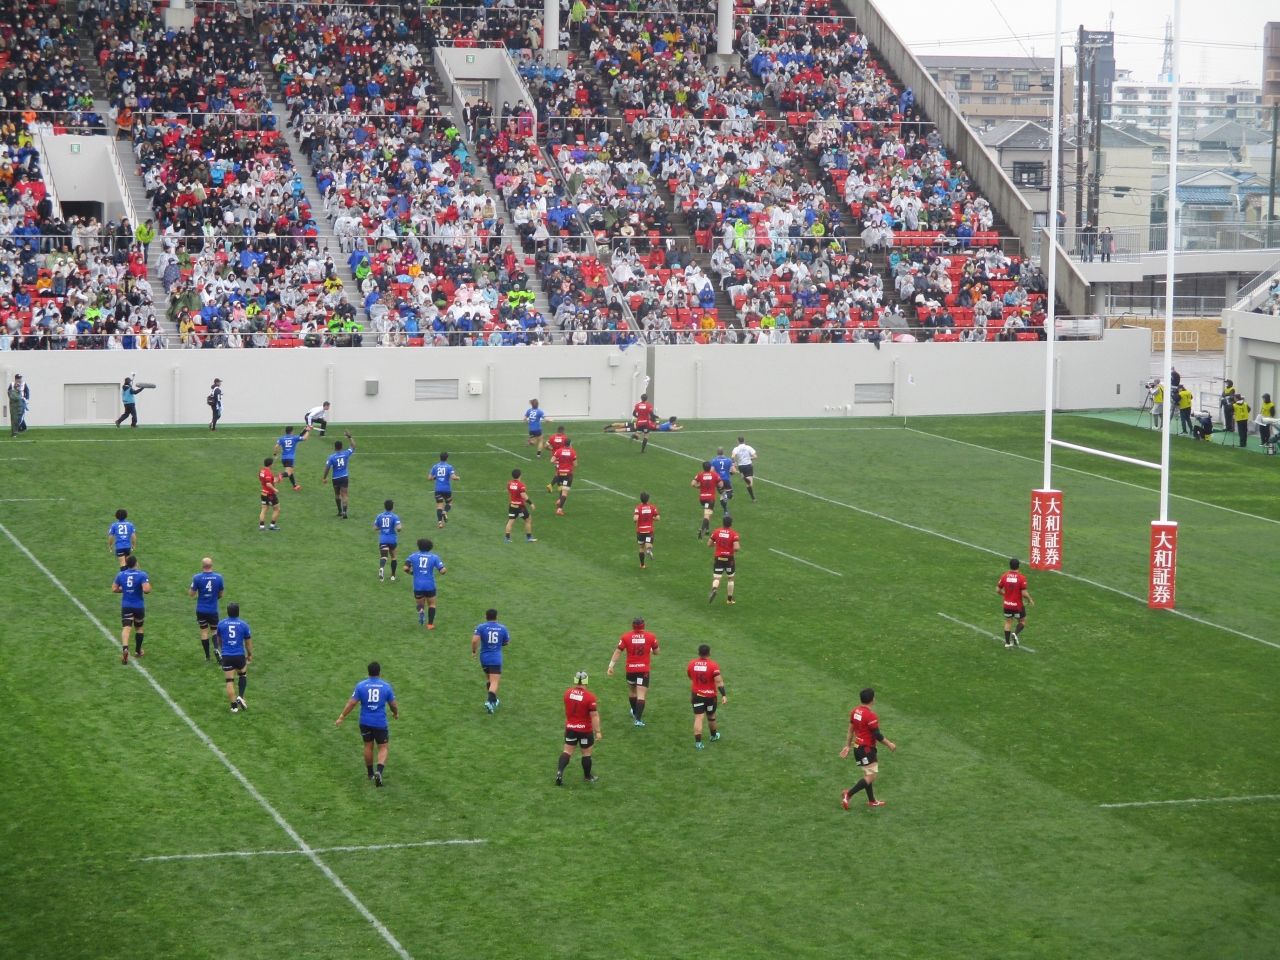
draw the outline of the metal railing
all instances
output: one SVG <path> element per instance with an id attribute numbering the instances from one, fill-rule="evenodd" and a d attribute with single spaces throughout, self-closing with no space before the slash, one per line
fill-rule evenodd
<path id="1" fill-rule="evenodd" d="M 45 133 L 43 127 L 36 124 L 34 139 L 40 160 L 41 174 L 45 187 L 45 196 L 51 203 L 51 215 L 60 220 L 62 216 L 62 210 L 49 163 L 45 140 Z"/>
<path id="2" fill-rule="evenodd" d="M 131 226 L 136 228 L 140 222 L 137 217 L 128 180 L 125 173 L 123 162 L 120 156 L 117 141 L 113 137 L 109 141 L 109 156 L 118 190 L 121 197 L 125 214 Z"/>
<path id="3" fill-rule="evenodd" d="M 1246 312 L 1254 310 L 1270 297 L 1272 282 L 1280 282 L 1280 260 L 1277 260 L 1256 277 L 1237 292 L 1236 300 L 1230 309 Z"/>
<path id="4" fill-rule="evenodd" d="M 1166 295 L 1109 293 L 1106 298 L 1104 308 L 1106 315 L 1120 317 L 1126 316 L 1159 317 L 1164 315 L 1166 307 Z M 1223 296 L 1174 295 L 1174 316 L 1179 317 L 1214 317 L 1225 308 L 1227 299 Z"/>
<path id="5" fill-rule="evenodd" d="M 1242 251 L 1251 250 L 1280 249 L 1280 221 L 1204 222 L 1178 220 L 1175 251 L 1182 252 Z M 1109 256 L 1103 253 L 1103 233 L 1092 238 L 1078 229 L 1060 230 L 1058 240 L 1074 259 L 1081 262 L 1134 261 L 1145 255 L 1164 252 L 1167 248 L 1167 227 L 1164 223 L 1147 226 L 1113 228 L 1110 233 L 1112 252 Z"/>

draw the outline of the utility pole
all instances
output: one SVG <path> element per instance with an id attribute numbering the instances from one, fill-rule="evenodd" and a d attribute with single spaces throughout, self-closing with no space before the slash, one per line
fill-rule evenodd
<path id="1" fill-rule="evenodd" d="M 1271 123 L 1272 136 L 1271 141 L 1270 176 L 1268 206 L 1268 247 L 1275 234 L 1275 204 L 1277 189 L 1276 177 L 1277 159 L 1277 132 L 1280 127 L 1280 99 L 1273 103 Z"/>
<path id="2" fill-rule="evenodd" d="M 1084 94 L 1085 27 L 1081 24 L 1078 30 L 1078 37 L 1076 49 L 1076 69 L 1077 91 L 1076 124 L 1075 225 L 1077 239 L 1083 224 L 1084 145 L 1085 127 Z"/>
<path id="3" fill-rule="evenodd" d="M 1094 52 L 1090 57 L 1089 97 L 1090 103 L 1090 128 L 1092 152 L 1092 169 L 1089 181 L 1088 208 L 1088 220 L 1097 227 L 1099 215 L 1100 167 L 1100 126 L 1101 106 L 1097 80 L 1097 56 Z"/>

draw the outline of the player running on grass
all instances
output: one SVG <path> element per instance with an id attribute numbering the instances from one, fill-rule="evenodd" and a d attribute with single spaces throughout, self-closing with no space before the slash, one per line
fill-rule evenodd
<path id="1" fill-rule="evenodd" d="M 1027 617 L 1024 600 L 1034 606 L 1034 602 L 1027 590 L 1027 580 L 1018 570 L 1021 562 L 1016 558 L 1011 558 L 1009 562 L 1009 572 L 1003 574 L 998 583 L 995 591 L 1003 596 L 1004 632 L 1004 642 L 1006 649 L 1019 645 L 1019 635 L 1025 627 Z"/>
<path id="2" fill-rule="evenodd" d="M 322 477 L 322 485 L 327 484 L 329 475 L 332 470 L 335 501 L 338 511 L 338 518 L 347 519 L 349 498 L 349 481 L 348 464 L 355 451 L 354 441 L 349 431 L 344 431 L 350 447 L 344 451 L 342 441 L 336 441 L 334 447 L 335 452 L 327 458 L 324 473 Z"/>
<path id="3" fill-rule="evenodd" d="M 227 616 L 218 623 L 217 630 L 221 655 L 221 660 L 231 712 L 237 713 L 248 708 L 243 696 L 247 687 L 247 667 L 252 661 L 251 631 L 247 623 L 239 618 L 239 603 L 228 603 Z M 238 690 L 235 684 L 238 677 Z"/>
<path id="4" fill-rule="evenodd" d="M 541 457 L 544 446 L 542 427 L 544 421 L 550 423 L 555 422 L 540 408 L 538 399 L 532 399 L 530 408 L 526 411 L 524 419 L 528 427 L 528 437 L 525 446 L 537 445 L 536 457 Z"/>
<path id="5" fill-rule="evenodd" d="M 485 707 L 490 714 L 494 713 L 500 702 L 497 695 L 503 665 L 503 648 L 510 643 L 510 634 L 506 627 L 497 621 L 497 609 L 491 608 L 486 611 L 486 621 L 475 628 L 472 639 L 472 659 L 479 658 L 480 665 L 485 675 L 487 692 Z"/>
<path id="6" fill-rule="evenodd" d="M 380 581 L 385 580 L 385 570 L 389 559 L 391 568 L 391 581 L 396 582 L 396 552 L 398 544 L 398 532 L 403 528 L 400 519 L 393 511 L 394 501 L 388 498 L 384 503 L 384 511 L 375 517 L 374 526 L 378 533 L 379 539 L 380 563 L 378 576 Z"/>
<path id="7" fill-rule="evenodd" d="M 115 515 L 116 520 L 109 527 L 109 545 L 114 551 L 119 561 L 119 566 L 122 571 L 125 567 L 127 559 L 136 548 L 136 529 L 133 523 L 127 521 L 128 511 L 120 508 Z"/>
<path id="8" fill-rule="evenodd" d="M 301 489 L 297 482 L 294 469 L 297 448 L 298 444 L 307 440 L 310 433 L 310 427 L 305 428 L 301 436 L 293 435 L 293 425 L 284 426 L 284 434 L 277 440 L 273 453 L 281 458 L 282 476 L 288 478 L 295 492 Z"/>
<path id="9" fill-rule="evenodd" d="M 135 644 L 135 655 L 140 658 L 145 652 L 143 647 L 145 610 L 145 595 L 151 593 L 151 586 L 147 573 L 137 568 L 137 557 L 130 555 L 125 560 L 125 567 L 117 575 L 112 586 L 112 591 L 122 595 L 121 617 L 122 621 L 122 663 L 128 663 L 130 634 L 133 633 Z"/>
<path id="10" fill-rule="evenodd" d="M 434 493 L 438 524 L 438 528 L 443 528 L 448 520 L 448 514 L 452 508 L 452 491 L 451 484 L 454 479 L 461 479 L 452 466 L 448 462 L 449 452 L 441 451 L 439 462 L 432 467 L 429 474 L 434 482 Z"/>
<path id="11" fill-rule="evenodd" d="M 368 678 L 358 683 L 340 715 L 335 722 L 335 727 L 340 727 L 346 717 L 356 705 L 360 705 L 359 726 L 364 744 L 364 757 L 368 779 L 374 781 L 376 788 L 383 786 L 383 774 L 387 759 L 389 735 L 386 711 L 390 708 L 392 718 L 399 719 L 398 706 L 392 687 L 380 677 L 380 664 L 375 661 L 367 666 Z M 377 767 L 374 766 L 374 747 L 377 743 Z"/>
<path id="12" fill-rule="evenodd" d="M 420 625 L 425 624 L 429 630 L 433 630 L 436 611 L 436 593 L 435 572 L 446 573 L 445 565 L 438 555 L 433 553 L 433 541 L 421 537 L 417 542 L 418 550 L 407 558 L 404 567 L 405 573 L 413 573 L 413 586 Z"/>
<path id="13" fill-rule="evenodd" d="M 735 604 L 734 593 L 736 565 L 736 554 L 741 548 L 739 534 L 732 529 L 732 517 L 726 513 L 722 519 L 722 525 L 710 538 L 709 544 L 713 551 L 713 583 L 709 603 L 714 602 L 722 577 L 727 577 L 727 604 Z"/>
<path id="14" fill-rule="evenodd" d="M 877 743 L 882 742 L 892 751 L 896 751 L 896 745 L 885 738 L 879 728 L 878 718 L 871 708 L 875 697 L 873 688 L 866 688 L 860 692 L 861 705 L 852 711 L 845 745 L 838 756 L 845 759 L 853 746 L 855 762 L 863 769 L 863 777 L 851 788 L 842 792 L 842 807 L 847 810 L 852 797 L 864 789 L 867 794 L 869 807 L 883 806 L 884 802 L 875 799 L 872 785 L 878 776 Z"/>
<path id="15" fill-rule="evenodd" d="M 511 542 L 511 533 L 517 518 L 521 517 L 525 520 L 526 542 L 536 542 L 536 538 L 532 537 L 532 528 L 531 511 L 535 506 L 528 496 L 526 485 L 520 480 L 521 471 L 515 468 L 512 472 L 512 479 L 507 485 L 507 489 L 509 501 L 508 520 L 505 530 L 505 542 Z"/>
<path id="16" fill-rule="evenodd" d="M 698 533 L 698 540 L 702 539 L 705 534 L 710 534 L 710 519 L 720 482 L 718 475 L 711 469 L 711 465 L 708 461 L 703 463 L 702 470 L 692 479 L 691 486 L 697 488 L 699 492 L 699 500 L 703 510 L 703 518 Z"/>
<path id="17" fill-rule="evenodd" d="M 650 495 L 644 491 L 640 495 L 640 504 L 634 509 L 633 518 L 637 526 L 637 539 L 639 551 L 639 562 L 642 569 L 646 568 L 646 558 L 653 558 L 654 522 L 660 519 L 658 509 L 650 503 Z"/>
<path id="18" fill-rule="evenodd" d="M 260 501 L 261 505 L 259 531 L 267 530 L 266 521 L 269 507 L 273 508 L 272 512 L 270 529 L 274 531 L 278 530 L 277 522 L 280 511 L 277 486 L 277 478 L 271 469 L 274 461 L 272 457 L 264 458 L 263 466 L 258 475 L 261 488 Z"/>
<path id="19" fill-rule="evenodd" d="M 717 456 L 709 462 L 711 470 L 716 473 L 720 481 L 720 501 L 723 513 L 728 513 L 729 502 L 733 497 L 732 476 L 737 470 L 733 460 L 725 455 L 723 447 L 718 447 Z"/>
<path id="20" fill-rule="evenodd" d="M 646 726 L 642 720 L 645 707 L 647 690 L 650 684 L 650 657 L 658 654 L 658 643 L 655 635 L 644 630 L 645 620 L 637 616 L 632 623 L 632 630 L 622 635 L 608 666 L 607 675 L 613 676 L 615 664 L 621 654 L 625 653 L 625 673 L 629 696 L 631 714 L 636 727 Z"/>
<path id="21" fill-rule="evenodd" d="M 744 481 L 751 499 L 754 503 L 756 499 L 754 492 L 754 473 L 753 462 L 758 455 L 754 448 L 746 444 L 744 436 L 738 436 L 738 445 L 733 448 L 731 455 Z"/>
<path id="22" fill-rule="evenodd" d="M 211 558 L 202 558 L 202 571 L 193 576 L 188 595 L 197 599 L 196 617 L 206 661 L 210 661 L 210 634 L 212 630 L 216 638 L 216 630 L 219 619 L 219 601 L 224 593 L 224 579 L 220 574 L 213 572 L 213 562 Z"/>
<path id="23" fill-rule="evenodd" d="M 576 452 L 572 447 L 570 442 L 567 438 L 565 443 L 554 455 L 557 474 L 554 483 L 560 490 L 556 511 L 557 515 L 563 515 L 563 508 L 569 494 L 578 457 Z"/>
<path id="24" fill-rule="evenodd" d="M 633 406 L 633 418 L 634 428 L 633 439 L 642 437 L 642 443 L 641 452 L 644 453 L 648 443 L 650 430 L 654 428 L 657 418 L 653 405 L 649 403 L 647 394 L 642 394 L 639 402 Z"/>
<path id="25" fill-rule="evenodd" d="M 563 425 L 558 425 L 555 433 L 548 439 L 547 444 L 550 452 L 549 456 L 553 465 L 553 475 L 551 483 L 547 486 L 548 492 L 552 492 L 559 476 L 557 456 L 558 452 L 569 444 L 570 440 L 566 433 Z"/>
<path id="26" fill-rule="evenodd" d="M 557 786 L 562 786 L 564 772 L 577 748 L 582 747 L 582 764 L 585 782 L 596 782 L 599 778 L 592 775 L 592 747 L 597 740 L 602 739 L 602 734 L 596 697 L 586 689 L 588 674 L 583 670 L 575 674 L 573 685 L 564 694 L 566 721 L 564 740 L 565 746 L 560 758 L 555 782 Z"/>
<path id="27" fill-rule="evenodd" d="M 703 721 L 705 716 L 710 732 L 710 741 L 716 741 L 721 738 L 717 728 L 716 714 L 717 710 L 717 693 L 721 705 L 727 702 L 725 687 L 718 664 L 709 658 L 711 650 L 709 645 L 703 644 L 698 647 L 698 658 L 691 661 L 686 670 L 691 682 L 691 696 L 694 715 L 694 737 L 696 750 L 705 748 L 702 739 Z"/>

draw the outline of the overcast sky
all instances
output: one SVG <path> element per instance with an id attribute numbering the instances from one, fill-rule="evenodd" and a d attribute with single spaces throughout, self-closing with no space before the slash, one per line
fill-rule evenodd
<path id="1" fill-rule="evenodd" d="M 917 56 L 960 53 L 1014 56 L 1053 56 L 1054 3 L 1047 0 L 876 0 L 877 6 Z M 1267 19 L 1280 20 L 1280 3 L 1275 0 L 1182 0 L 1181 79 L 1188 83 L 1260 82 L 1262 71 L 1262 33 Z M 1161 69 L 1165 23 L 1174 8 L 1171 0 L 1064 0 L 1063 27 L 1069 47 L 1080 23 L 1088 29 L 1107 30 L 1109 16 L 1114 12 L 1117 69 L 1131 69 L 1135 80 L 1155 80 Z M 1063 53 L 1068 64 L 1073 59 L 1069 51 Z"/>

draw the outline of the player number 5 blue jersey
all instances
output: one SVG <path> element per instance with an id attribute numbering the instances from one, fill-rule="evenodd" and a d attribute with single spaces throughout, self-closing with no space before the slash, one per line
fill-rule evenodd
<path id="1" fill-rule="evenodd" d="M 225 618 L 218 623 L 218 629 L 221 645 L 221 652 L 223 657 L 245 655 L 245 641 L 251 638 L 251 633 L 247 623 L 237 618 Z"/>

